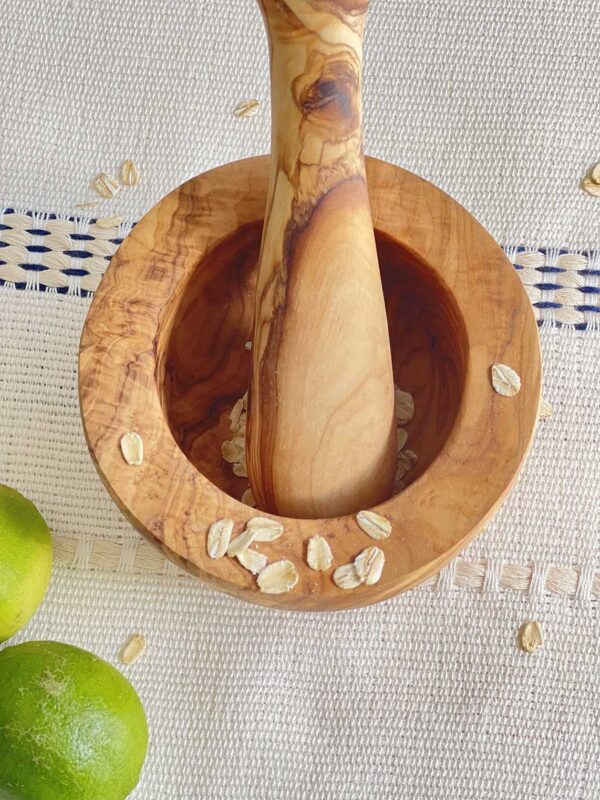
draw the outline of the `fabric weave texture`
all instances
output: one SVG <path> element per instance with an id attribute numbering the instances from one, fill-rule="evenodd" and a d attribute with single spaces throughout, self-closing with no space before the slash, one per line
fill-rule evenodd
<path id="1" fill-rule="evenodd" d="M 91 649 L 118 666 L 118 648 L 135 631 L 145 634 L 149 649 L 134 667 L 121 667 L 139 691 L 150 718 L 151 751 L 133 800 L 399 800 L 596 800 L 600 795 L 600 672 L 598 575 L 600 571 L 600 332 L 595 321 L 600 287 L 600 200 L 583 195 L 578 182 L 599 158 L 600 17 L 596 0 L 373 0 L 365 43 L 366 150 L 427 177 L 461 201 L 508 249 L 538 310 L 545 370 L 544 391 L 556 414 L 541 424 L 519 483 L 483 535 L 429 584 L 371 609 L 324 615 L 269 611 L 217 594 L 140 549 L 140 537 L 121 516 L 100 483 L 85 446 L 78 410 L 77 351 L 83 321 L 115 237 L 95 232 L 85 259 L 59 229 L 48 251 L 26 249 L 43 245 L 0 220 L 0 427 L 0 481 L 13 485 L 36 502 L 55 535 L 57 562 L 47 600 L 17 640 L 58 639 Z M 125 157 L 139 163 L 143 181 L 102 206 L 93 216 L 121 214 L 132 223 L 170 189 L 206 168 L 269 150 L 268 52 L 256 0 L 4 0 L 0 30 L 0 207 L 73 215 L 74 204 L 94 197 L 86 184 L 100 169 L 115 173 Z M 541 622 L 546 643 L 535 655 L 517 649 L 517 629 L 528 618 Z M 250 119 L 235 119 L 232 108 L 252 96 L 261 100 L 261 111 Z"/>
<path id="2" fill-rule="evenodd" d="M 58 540 L 77 540 L 75 559 L 59 551 L 49 598 L 18 639 L 53 638 L 85 646 L 118 665 L 117 651 L 132 632 L 143 632 L 150 645 L 138 664 L 126 670 L 146 703 L 152 734 L 151 751 L 136 798 L 247 800 L 251 798 L 424 798 L 463 800 L 597 798 L 600 787 L 596 766 L 600 748 L 600 681 L 598 670 L 598 596 L 590 590 L 599 566 L 600 468 L 599 457 L 600 330 L 542 326 L 546 395 L 555 407 L 555 416 L 542 423 L 519 483 L 485 533 L 464 554 L 466 561 L 484 563 L 484 579 L 473 589 L 457 581 L 457 561 L 445 569 L 437 582 L 370 609 L 328 615 L 287 613 L 256 608 L 213 592 L 168 566 L 149 575 L 133 567 L 140 536 L 125 522 L 104 490 L 87 453 L 78 413 L 76 359 L 79 335 L 90 300 L 83 297 L 1 287 L 0 300 L 0 477 L 35 500 Z M 543 649 L 531 657 L 518 651 L 517 630 L 525 619 L 539 619 L 547 636 Z M 575 567 L 580 579 L 567 596 L 547 589 L 549 567 Z M 498 580 L 503 565 L 526 568 L 522 591 L 509 590 Z M 118 563 L 99 560 L 93 552 L 103 542 L 121 549 Z"/>
<path id="3" fill-rule="evenodd" d="M 268 46 L 256 0 L 5 0 L 2 7 L 0 106 L 0 205 L 69 213 L 77 203 L 93 197 L 87 183 L 101 170 L 115 173 L 123 159 L 134 158 L 142 171 L 142 181 L 135 191 L 124 191 L 108 206 L 135 220 L 164 194 L 188 178 L 218 164 L 270 151 Z M 503 243 L 591 249 L 600 245 L 599 201 L 582 193 L 579 184 L 587 169 L 599 159 L 598 114 L 600 16 L 596 0 L 372 0 L 365 38 L 365 100 L 366 152 L 421 174 L 455 196 Z M 232 109 L 248 98 L 257 98 L 263 106 L 254 118 L 235 119 Z"/>

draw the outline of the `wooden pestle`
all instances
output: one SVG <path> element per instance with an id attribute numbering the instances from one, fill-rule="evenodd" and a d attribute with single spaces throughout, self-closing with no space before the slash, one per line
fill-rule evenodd
<path id="1" fill-rule="evenodd" d="M 367 190 L 362 145 L 362 36 L 369 0 L 259 0 L 270 40 L 272 100 L 272 154 L 270 183 L 258 274 L 247 443 L 247 460 L 250 483 L 261 508 L 285 516 L 309 518 L 338 516 L 370 507 L 392 495 L 396 458 L 393 379 L 387 322 Z"/>

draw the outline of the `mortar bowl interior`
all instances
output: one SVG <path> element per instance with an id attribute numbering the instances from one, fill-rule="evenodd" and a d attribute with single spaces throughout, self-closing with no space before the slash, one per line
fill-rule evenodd
<path id="1" fill-rule="evenodd" d="M 248 388 L 252 355 L 246 344 L 252 341 L 256 276 L 262 229 L 262 220 L 238 227 L 200 260 L 169 316 L 169 324 L 158 339 L 160 371 L 157 375 L 157 386 L 165 418 L 172 434 L 184 454 L 199 471 L 222 491 L 240 500 L 249 484 L 247 478 L 237 477 L 221 455 L 221 443 L 232 437 L 228 415 L 234 404 Z M 457 416 L 465 380 L 467 344 L 465 326 L 457 304 L 438 274 L 386 233 L 376 230 L 376 239 L 387 313 L 395 384 L 414 396 L 415 417 L 403 427 L 409 435 L 406 446 L 418 454 L 417 466 L 405 475 L 404 482 L 407 486 L 427 470 L 447 440 Z"/>

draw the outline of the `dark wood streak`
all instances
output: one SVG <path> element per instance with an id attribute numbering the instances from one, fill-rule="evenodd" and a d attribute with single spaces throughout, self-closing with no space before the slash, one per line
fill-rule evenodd
<path id="1" fill-rule="evenodd" d="M 361 29 L 364 25 L 368 9 L 370 4 L 370 0 L 307 0 L 317 12 L 332 14 L 339 18 L 343 23 L 354 30 Z"/>
<path id="2" fill-rule="evenodd" d="M 276 265 L 268 279 L 263 292 L 263 297 L 270 289 L 279 300 L 273 307 L 267 342 L 257 371 L 259 396 L 262 404 L 271 408 L 271 417 L 276 419 L 278 406 L 278 394 L 277 371 L 267 368 L 269 364 L 277 363 L 285 330 L 286 315 L 289 286 L 300 268 L 295 257 L 298 247 L 298 241 L 303 236 L 309 236 L 311 222 L 319 212 L 322 203 L 328 192 L 318 198 L 308 217 L 299 214 L 294 210 L 285 230 L 283 244 L 283 260 Z M 255 480 L 253 486 L 264 508 L 273 508 L 277 502 L 272 464 L 276 441 L 276 425 L 265 426 L 260 424 L 260 417 L 253 414 L 250 407 L 248 418 L 249 459 L 254 467 L 253 473 L 259 477 L 260 483 Z M 339 181 L 331 190 L 338 189 L 344 181 Z M 366 183 L 363 178 L 359 178 L 362 182 L 366 191 Z M 250 391 L 251 403 L 254 393 Z"/>
<path id="3" fill-rule="evenodd" d="M 314 7 L 318 9 L 324 9 L 330 12 L 334 12 L 362 16 L 367 12 L 371 0 L 309 0 Z"/>
<path id="4" fill-rule="evenodd" d="M 269 49 L 272 58 L 273 39 L 278 35 L 285 36 L 290 36 L 297 35 L 305 28 L 302 22 L 289 6 L 286 0 L 257 0 L 259 6 L 266 24 L 269 24 L 268 20 L 275 15 L 278 20 L 278 26 L 272 28 L 272 35 L 269 39 Z"/>
<path id="5" fill-rule="evenodd" d="M 308 86 L 300 91 L 298 101 L 301 109 L 308 114 L 317 116 L 320 122 L 327 121 L 331 124 L 332 128 L 337 128 L 344 132 L 356 129 L 360 124 L 360 109 L 357 100 L 359 96 L 358 76 L 351 65 L 341 60 L 336 60 L 327 61 L 322 67 L 319 77 Z"/>

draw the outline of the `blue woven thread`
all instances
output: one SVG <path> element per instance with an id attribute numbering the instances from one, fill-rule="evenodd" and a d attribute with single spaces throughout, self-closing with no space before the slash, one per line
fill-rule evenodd
<path id="1" fill-rule="evenodd" d="M 68 235 L 70 240 L 77 243 L 77 248 L 63 251 L 64 255 L 82 262 L 96 254 L 86 249 L 85 242 L 95 240 L 95 236 L 84 232 L 88 224 L 96 222 L 98 218 L 84 219 L 75 216 L 65 217 L 52 213 L 44 214 L 7 208 L 0 215 L 0 253 L 4 247 L 9 247 L 10 243 L 1 241 L 2 231 L 11 230 L 10 219 L 11 214 L 24 214 L 32 219 L 32 227 L 26 229 L 27 234 L 38 238 L 38 243 L 23 246 L 28 253 L 45 253 L 53 250 L 43 244 L 43 238 L 52 233 L 42 226 L 47 220 L 64 219 L 78 224 L 78 230 Z M 570 253 L 569 249 L 539 248 L 535 250 L 550 262 L 534 268 L 540 275 L 541 281 L 533 285 L 538 291 L 551 292 L 564 288 L 559 282 L 549 280 L 543 281 L 544 277 L 558 276 L 570 271 L 556 265 L 557 258 Z M 579 276 L 589 278 L 600 278 L 600 268 L 597 267 L 600 257 L 597 252 L 583 251 L 580 256 L 588 259 L 588 269 L 575 270 Z M 504 248 L 517 271 L 524 269 L 523 265 L 514 263 L 518 258 L 519 254 L 531 252 L 531 248 L 521 245 Z M 584 302 L 571 307 L 578 311 L 600 320 L 600 306 Z M 77 267 L 62 269 L 60 273 L 71 278 L 81 278 L 91 273 L 79 263 Z M 533 302 L 533 307 L 539 310 L 556 310 L 565 307 L 562 303 L 550 300 Z M 582 300 L 586 297 L 600 296 L 600 286 L 587 285 L 580 287 L 574 287 L 582 296 Z M 33 275 L 45 272 L 49 269 L 40 263 L 19 263 L 19 267 Z M 23 289 L 33 286 L 43 289 L 37 275 L 35 280 L 14 284 L 16 288 Z M 584 331 L 589 325 L 596 326 L 595 322 L 589 323 L 583 322 L 568 326 Z M 73 291 L 67 286 L 53 290 L 60 294 L 66 294 Z M 115 238 L 108 241 L 118 246 L 123 242 L 123 238 Z M 108 266 L 111 256 L 104 256 Z M 555 326 L 562 327 L 563 323 L 556 321 Z M 8 263 L 0 258 L 0 265 Z M 0 278 L 0 286 L 7 282 Z M 537 325 L 542 325 L 543 321 L 539 320 Z"/>

